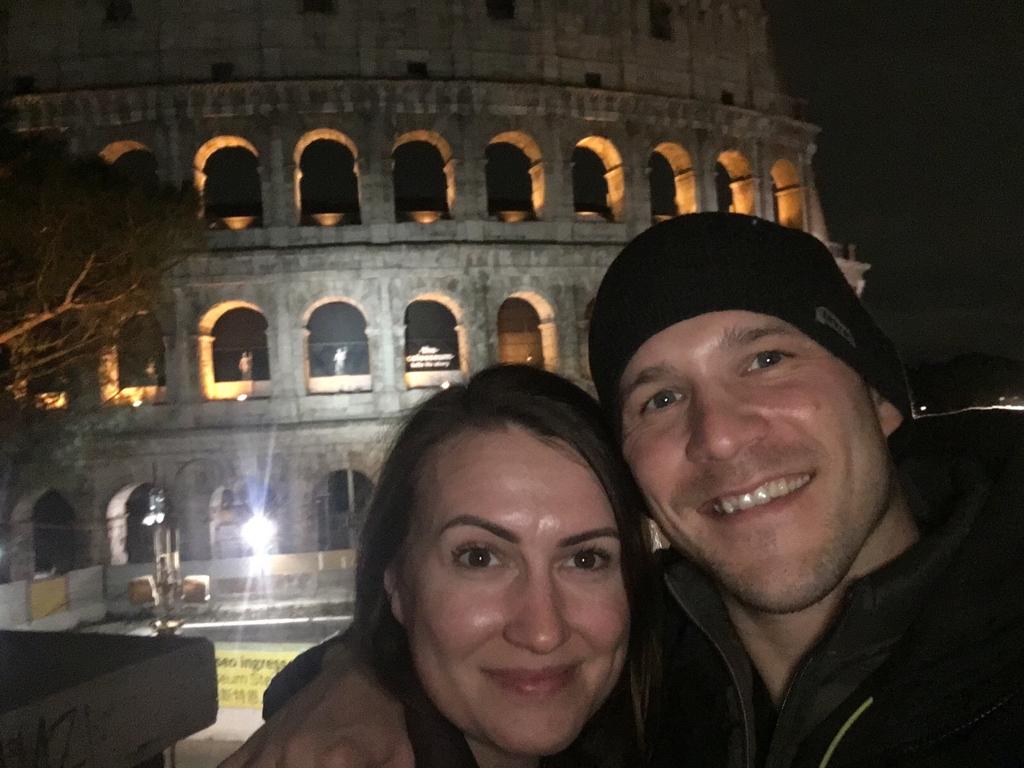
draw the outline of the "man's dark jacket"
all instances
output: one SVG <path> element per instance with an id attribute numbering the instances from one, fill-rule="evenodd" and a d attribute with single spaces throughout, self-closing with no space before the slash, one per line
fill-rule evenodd
<path id="1" fill-rule="evenodd" d="M 678 559 L 667 567 L 666 582 L 684 614 L 669 629 L 666 648 L 665 695 L 654 766 L 766 767 L 770 768 L 941 767 L 1024 768 L 1024 416 L 1008 412 L 977 411 L 916 421 L 900 468 L 924 533 L 920 541 L 900 558 L 857 582 L 847 593 L 842 614 L 804 660 L 776 712 L 741 647 L 713 588 L 686 563 Z"/>
<path id="2" fill-rule="evenodd" d="M 668 563 L 665 574 L 669 592 L 683 611 L 672 611 L 666 635 L 663 703 L 655 731 L 653 768 L 882 768 L 1024 768 L 1024 414 L 977 411 L 917 421 L 901 449 L 901 471 L 924 534 L 919 542 L 899 559 L 855 583 L 848 592 L 844 611 L 800 666 L 778 712 L 772 707 L 737 638 L 712 586 L 681 558 Z M 318 672 L 322 646 L 311 650 L 277 676 L 264 696 L 266 717 Z"/>

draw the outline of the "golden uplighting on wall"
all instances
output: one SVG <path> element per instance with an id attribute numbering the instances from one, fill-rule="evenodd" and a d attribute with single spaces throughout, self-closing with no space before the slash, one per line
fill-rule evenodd
<path id="1" fill-rule="evenodd" d="M 436 222 L 441 218 L 442 212 L 431 210 L 417 210 L 407 212 L 408 217 L 413 221 L 419 224 L 431 224 Z"/>
<path id="2" fill-rule="evenodd" d="M 219 218 L 221 223 L 226 229 L 233 231 L 240 231 L 251 227 L 256 220 L 256 216 L 250 215 L 244 216 L 228 216 Z"/>
<path id="3" fill-rule="evenodd" d="M 68 408 L 68 397 L 67 392 L 53 392 L 37 393 L 35 396 L 35 402 L 36 406 L 44 410 L 60 410 Z"/>
<path id="4" fill-rule="evenodd" d="M 319 226 L 328 227 L 332 227 L 340 225 L 343 221 L 345 217 L 345 212 L 325 212 L 321 213 L 315 213 L 311 216 Z"/>
<path id="5" fill-rule="evenodd" d="M 497 216 L 500 221 L 506 223 L 519 223 L 527 220 L 530 216 L 530 212 L 523 210 L 503 210 L 497 212 Z"/>

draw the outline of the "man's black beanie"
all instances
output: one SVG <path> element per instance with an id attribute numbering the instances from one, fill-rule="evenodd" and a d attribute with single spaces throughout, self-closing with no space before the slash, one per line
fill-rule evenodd
<path id="1" fill-rule="evenodd" d="M 681 216 L 651 227 L 631 241 L 615 259 L 603 279 L 594 304 L 589 337 L 590 367 L 600 400 L 608 412 L 617 414 L 619 380 L 633 355 L 647 339 L 675 323 L 713 311 L 744 310 L 778 317 L 794 326 L 858 372 L 866 382 L 910 420 L 911 405 L 903 367 L 890 339 L 878 328 L 852 290 L 826 246 L 814 236 L 748 215 L 709 212 Z"/>

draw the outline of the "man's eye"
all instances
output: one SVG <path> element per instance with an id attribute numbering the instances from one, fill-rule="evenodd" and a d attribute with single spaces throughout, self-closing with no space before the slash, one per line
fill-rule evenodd
<path id="1" fill-rule="evenodd" d="M 663 409 L 673 404 L 681 398 L 680 393 L 667 389 L 661 390 L 656 393 L 644 403 L 642 410 L 646 412 Z"/>
<path id="2" fill-rule="evenodd" d="M 493 553 L 488 548 L 480 546 L 469 546 L 457 549 L 453 554 L 454 561 L 460 566 L 472 569 L 483 569 L 497 565 L 497 560 Z"/>
<path id="3" fill-rule="evenodd" d="M 769 350 L 758 353 L 755 357 L 750 366 L 751 370 L 763 369 L 777 365 L 786 355 L 780 351 L 774 350 Z"/>

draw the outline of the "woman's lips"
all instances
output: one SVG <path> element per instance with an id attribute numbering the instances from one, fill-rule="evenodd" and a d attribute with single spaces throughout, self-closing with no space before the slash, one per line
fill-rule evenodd
<path id="1" fill-rule="evenodd" d="M 555 694 L 567 686 L 575 674 L 577 666 L 572 664 L 535 669 L 503 668 L 499 669 L 483 669 L 484 673 L 504 689 L 520 695 L 541 696 Z"/>

